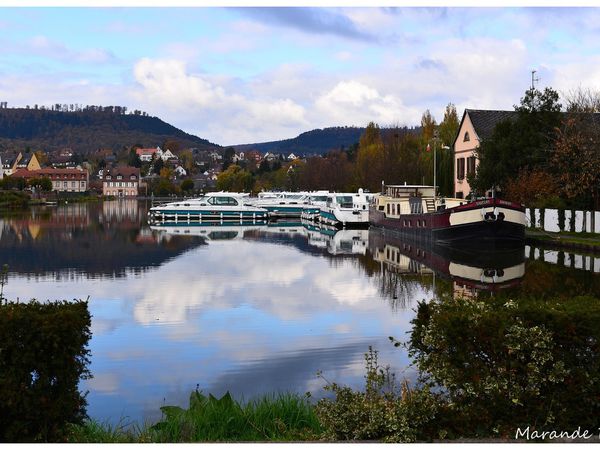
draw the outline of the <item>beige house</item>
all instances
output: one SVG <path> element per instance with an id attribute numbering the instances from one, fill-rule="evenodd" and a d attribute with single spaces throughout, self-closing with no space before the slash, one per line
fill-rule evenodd
<path id="1" fill-rule="evenodd" d="M 484 110 L 479 110 L 465 109 L 453 147 L 455 156 L 454 187 L 455 198 L 465 198 L 471 191 L 467 178 L 468 175 L 475 173 L 478 163 L 476 155 L 476 150 L 482 141 L 490 137 L 496 125 L 501 121 L 513 119 L 518 114 L 514 111 Z"/>
<path id="2" fill-rule="evenodd" d="M 50 179 L 53 187 L 52 191 L 67 192 L 86 192 L 89 188 L 89 174 L 87 170 L 75 169 L 63 169 L 46 168 L 37 170 L 19 169 L 14 172 L 11 176 L 17 178 L 23 178 L 27 180 L 34 178 L 41 178 L 45 177 Z"/>
<path id="3" fill-rule="evenodd" d="M 140 169 L 133 167 L 115 167 L 117 168 L 108 169 L 103 177 L 103 195 L 107 196 L 124 197 L 134 197 L 138 195 L 140 178 Z"/>

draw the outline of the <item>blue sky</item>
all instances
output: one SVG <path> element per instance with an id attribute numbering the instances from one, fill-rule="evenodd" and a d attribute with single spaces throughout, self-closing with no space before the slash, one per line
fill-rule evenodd
<path id="1" fill-rule="evenodd" d="M 296 7 L 290 8 L 208 7 L 186 8 L 6 8 L 0 8 L 0 99 L 14 106 L 61 103 L 121 105 L 144 110 L 188 131 L 222 145 L 288 138 L 310 129 L 341 125 L 365 125 L 372 120 L 382 125 L 416 125 L 427 108 L 440 121 L 446 103 L 453 102 L 461 114 L 464 108 L 512 109 L 530 83 L 530 70 L 537 69 L 541 87 L 550 86 L 565 94 L 579 86 L 600 91 L 600 8 L 410 8 Z"/>

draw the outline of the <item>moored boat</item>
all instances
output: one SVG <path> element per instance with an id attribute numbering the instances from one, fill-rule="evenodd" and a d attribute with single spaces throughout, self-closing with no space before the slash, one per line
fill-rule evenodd
<path id="1" fill-rule="evenodd" d="M 358 193 L 332 193 L 327 196 L 326 204 L 320 207 L 319 221 L 328 225 L 336 227 L 369 227 L 369 194 L 364 193 L 363 189 L 359 189 Z"/>
<path id="2" fill-rule="evenodd" d="M 433 186 L 409 185 L 390 185 L 384 187 L 384 192 L 376 197 L 370 207 L 370 225 L 393 230 L 407 235 L 418 235 L 420 239 L 429 240 L 437 244 L 454 245 L 523 245 L 526 222 L 525 208 L 519 204 L 495 198 L 486 198 L 469 202 L 462 199 L 436 198 Z"/>
<path id="3" fill-rule="evenodd" d="M 316 191 L 310 193 L 308 197 L 308 204 L 304 205 L 301 214 L 302 220 L 315 221 L 319 219 L 321 207 L 326 204 L 329 191 Z"/>
<path id="4" fill-rule="evenodd" d="M 189 199 L 164 204 L 152 207 L 148 213 L 150 221 L 171 221 L 175 223 L 181 222 L 224 221 L 263 221 L 268 219 L 268 213 L 266 209 L 249 204 L 247 194 L 243 194 L 227 192 L 214 192 L 199 198 Z"/>
<path id="5" fill-rule="evenodd" d="M 292 217 L 296 218 L 300 218 L 304 206 L 308 205 L 309 201 L 309 197 L 308 193 L 302 192 L 281 192 L 279 193 L 270 193 L 261 195 L 252 202 L 253 205 L 267 210 L 270 218 L 288 218 Z"/>

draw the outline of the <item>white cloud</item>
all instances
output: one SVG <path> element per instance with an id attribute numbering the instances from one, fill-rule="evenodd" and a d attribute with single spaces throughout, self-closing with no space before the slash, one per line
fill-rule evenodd
<path id="1" fill-rule="evenodd" d="M 369 121 L 374 121 L 382 125 L 389 125 L 399 122 L 404 118 L 415 116 L 416 111 L 405 106 L 400 99 L 391 94 L 383 95 L 379 93 L 377 89 L 355 80 L 338 82 L 333 88 L 322 95 L 315 102 L 315 106 L 319 113 L 328 118 L 332 123 L 341 124 L 351 124 L 365 126 Z"/>
<path id="2" fill-rule="evenodd" d="M 135 93 L 136 99 L 148 109 L 177 123 L 181 122 L 190 124 L 188 128 L 196 131 L 198 125 L 191 125 L 195 122 L 212 122 L 215 135 L 208 137 L 220 143 L 239 143 L 255 134 L 262 134 L 266 140 L 273 131 L 290 129 L 295 130 L 307 125 L 304 107 L 289 98 L 250 97 L 242 94 L 243 86 L 235 92 L 229 92 L 217 82 L 227 84 L 227 80 L 221 79 L 204 74 L 192 74 L 187 71 L 186 63 L 180 60 L 143 58 L 136 63 L 134 69 L 134 77 L 140 88 Z"/>

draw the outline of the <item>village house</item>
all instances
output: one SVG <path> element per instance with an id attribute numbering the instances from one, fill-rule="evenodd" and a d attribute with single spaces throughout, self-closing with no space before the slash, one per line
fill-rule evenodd
<path id="1" fill-rule="evenodd" d="M 33 152 L 25 158 L 21 152 L 10 155 L 5 155 L 4 162 L 2 166 L 4 173 L 4 175 L 9 176 L 16 172 L 19 169 L 35 170 L 39 170 L 41 167 L 37 158 Z"/>
<path id="2" fill-rule="evenodd" d="M 299 157 L 294 154 L 295 153 L 290 153 L 287 158 L 290 161 L 298 159 Z"/>
<path id="3" fill-rule="evenodd" d="M 157 152 L 161 151 L 160 147 L 155 147 L 157 148 L 138 148 L 136 149 L 136 153 L 142 162 L 151 162 Z"/>
<path id="4" fill-rule="evenodd" d="M 247 160 L 249 161 L 253 161 L 258 163 L 262 160 L 262 156 L 261 153 L 256 150 L 251 150 L 245 153 L 245 155 Z"/>
<path id="5" fill-rule="evenodd" d="M 50 179 L 52 183 L 52 190 L 60 192 L 86 192 L 89 188 L 89 171 L 80 169 L 66 169 L 45 168 L 37 170 L 19 169 L 10 176 L 17 178 L 23 178 L 27 180 L 34 178 L 41 178 L 45 177 Z"/>
<path id="6" fill-rule="evenodd" d="M 102 190 L 103 195 L 107 196 L 126 197 L 133 197 L 138 196 L 140 179 L 140 168 L 128 167 L 119 167 L 107 169 L 106 170 L 103 175 Z"/>
<path id="7" fill-rule="evenodd" d="M 476 151 L 482 141 L 490 137 L 495 127 L 499 122 L 516 117 L 516 111 L 486 110 L 480 110 L 466 109 L 464 113 L 453 145 L 455 166 L 454 175 L 454 194 L 456 198 L 464 198 L 472 192 L 466 177 L 475 173 L 478 163 Z"/>

